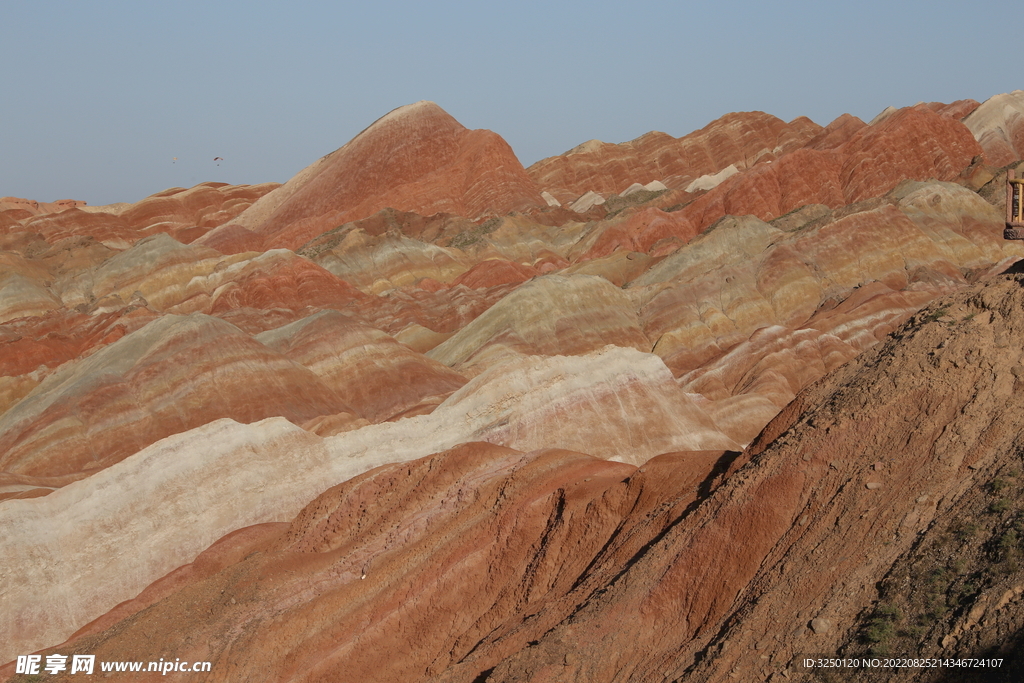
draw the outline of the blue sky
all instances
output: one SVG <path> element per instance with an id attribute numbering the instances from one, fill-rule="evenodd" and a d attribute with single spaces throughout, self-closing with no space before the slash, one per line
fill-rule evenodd
<path id="1" fill-rule="evenodd" d="M 163 189 L 211 180 L 234 183 L 283 182 L 312 161 L 340 146 L 389 109 L 422 99 L 434 100 L 468 127 L 493 129 L 507 140 L 525 165 L 593 138 L 619 143 L 655 129 L 681 136 L 730 111 L 763 110 L 787 120 L 803 114 L 824 125 L 846 111 L 867 120 L 887 106 L 986 97 L 1024 87 L 1010 53 L 1021 37 L 1012 20 L 1019 8 L 1008 2 L 745 2 L 411 2 L 196 2 L 3 0 L 0 47 L 0 194 L 50 201 L 71 197 L 95 204 L 137 200 Z"/>

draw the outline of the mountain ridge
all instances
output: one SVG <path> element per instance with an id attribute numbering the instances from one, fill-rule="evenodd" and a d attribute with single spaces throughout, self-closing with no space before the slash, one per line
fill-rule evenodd
<path id="1" fill-rule="evenodd" d="M 991 652 L 1020 643 L 1024 512 L 1019 503 L 1024 359 L 1014 341 L 1023 333 L 1022 244 L 1002 240 L 1006 175 L 1024 169 L 1014 142 L 1024 100 L 1014 92 L 979 104 L 972 99 L 887 110 L 869 124 L 845 115 L 823 128 L 801 117 L 787 123 L 763 113 L 732 113 L 681 139 L 653 132 L 623 145 L 587 142 L 537 168 L 524 169 L 497 133 L 468 130 L 432 102 L 395 109 L 282 185 L 173 187 L 127 207 L 0 205 L 0 583 L 8 609 L 0 619 L 0 661 L 35 651 L 138 661 L 158 651 L 214 664 L 205 680 L 329 680 L 346 677 L 452 681 L 551 680 L 800 680 L 800 653 Z M 939 680 L 934 672 L 903 672 L 904 680 Z M 40 604 L 52 607 L 52 619 L 32 620 Z"/>

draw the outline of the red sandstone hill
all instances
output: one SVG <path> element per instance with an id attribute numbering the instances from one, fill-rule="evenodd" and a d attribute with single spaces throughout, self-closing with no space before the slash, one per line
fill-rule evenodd
<path id="1" fill-rule="evenodd" d="M 620 193 L 634 183 L 646 184 L 656 179 L 673 188 L 680 187 L 703 175 L 716 173 L 732 165 L 742 169 L 762 160 L 769 160 L 801 146 L 822 128 L 803 116 L 787 124 L 774 116 L 760 112 L 729 113 L 699 130 L 679 138 L 655 131 L 628 142 L 617 145 L 591 140 L 563 154 L 536 162 L 527 171 L 538 185 L 560 199 L 574 198 L 589 191 L 605 194 Z"/>
<path id="2" fill-rule="evenodd" d="M 65 646 L 48 651 L 88 651 L 108 660 L 132 659 L 144 645 L 188 659 L 214 662 L 208 680 L 326 680 L 342 678 L 415 681 L 651 681 L 808 680 L 799 667 L 803 653 L 856 653 L 884 637 L 925 657 L 1004 657 L 1004 681 L 1020 670 L 1012 634 L 1024 624 L 1020 565 L 991 566 L 1024 549 L 1008 530 L 1023 511 L 1016 499 L 992 497 L 1021 484 L 1019 442 L 1024 404 L 1018 353 L 1006 340 L 1024 333 L 1024 283 L 1019 276 L 1004 276 L 938 302 L 875 349 L 802 392 L 745 453 L 699 452 L 660 455 L 639 468 L 554 449 L 525 453 L 484 443 L 468 444 L 402 465 L 380 467 L 320 494 L 287 524 L 266 525 L 227 537 Z M 904 598 L 890 615 L 892 635 L 868 637 L 882 577 L 905 569 L 919 546 L 963 550 L 960 560 L 928 559 L 945 573 L 936 590 L 943 607 Z M 990 512 L 966 534 L 957 514 L 987 504 Z M 906 670 L 901 680 L 935 680 L 936 671 Z M 1003 548 L 990 558 L 983 549 L 986 539 Z M 909 631 L 919 615 L 931 620 Z"/>
<path id="3" fill-rule="evenodd" d="M 442 212 L 474 218 L 545 205 L 534 182 L 528 177 L 509 146 L 497 134 L 484 130 L 468 130 L 433 102 L 420 102 L 395 109 L 371 125 L 346 145 L 313 164 L 232 221 L 263 236 L 270 247 L 283 246 L 294 249 L 322 233 L 341 224 L 367 217 L 386 207 L 427 215 Z"/>
<path id="4" fill-rule="evenodd" d="M 38 235 L 51 245 L 72 237 L 88 237 L 122 248 L 150 235 L 161 233 L 167 234 L 184 243 L 190 242 L 240 213 L 260 197 L 278 187 L 277 183 L 232 186 L 225 183 L 205 182 L 188 189 L 177 187 L 158 192 L 134 204 L 125 203 L 105 206 L 89 207 L 82 201 L 64 200 L 48 204 L 8 197 L 0 198 L 0 235 L 15 233 Z"/>
<path id="5" fill-rule="evenodd" d="M 983 150 L 967 127 L 955 119 L 936 113 L 929 107 L 922 105 L 899 110 L 872 126 L 861 126 L 853 119 L 839 120 L 833 131 L 811 141 L 811 145 L 782 155 L 772 163 L 763 162 L 744 172 L 733 175 L 657 223 L 640 223 L 624 237 L 621 228 L 597 241 L 587 257 L 601 256 L 623 243 L 633 250 L 648 251 L 660 240 L 670 237 L 679 238 L 667 244 L 666 251 L 673 250 L 726 215 L 751 215 L 769 221 L 808 204 L 820 204 L 835 208 L 882 195 L 904 180 L 954 180 Z"/>
<path id="6" fill-rule="evenodd" d="M 88 204 L 84 201 L 68 199 L 58 200 L 54 202 L 39 202 L 35 200 L 13 197 L 0 197 L 0 212 L 4 212 L 10 210 L 22 210 L 34 215 L 63 211 L 70 208 L 75 208 L 85 206 Z"/>
<path id="7" fill-rule="evenodd" d="M 281 187 L 204 184 L 160 192 L 134 205 L 72 208 L 46 213 L 24 204 L 0 212 L 0 663 L 35 649 L 141 661 L 168 654 L 215 662 L 207 680 L 766 680 L 801 680 L 793 658 L 797 652 L 994 653 L 1022 632 L 1024 512 L 1012 494 L 1024 481 L 1018 434 L 1023 365 L 1013 341 L 1024 332 L 1020 275 L 999 276 L 1024 248 L 1002 239 L 1003 169 L 992 166 L 997 153 L 1017 158 L 1015 95 L 889 110 L 868 124 L 847 115 L 822 128 L 802 119 L 786 124 L 765 114 L 731 114 L 680 140 L 660 135 L 575 153 L 582 177 L 622 179 L 649 166 L 708 177 L 686 189 L 625 193 L 583 213 L 542 205 L 536 185 L 495 133 L 467 130 L 429 102 L 394 111 Z"/>

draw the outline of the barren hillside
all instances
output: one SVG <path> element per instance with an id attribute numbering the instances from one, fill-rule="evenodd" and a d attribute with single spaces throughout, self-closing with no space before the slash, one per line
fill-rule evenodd
<path id="1" fill-rule="evenodd" d="M 867 672 L 865 680 L 1017 680 L 1020 676 L 1024 594 L 1024 417 L 1024 305 L 1023 246 L 1002 239 L 1005 172 L 1023 166 L 1017 147 L 1021 91 L 982 102 L 928 103 L 884 113 L 868 125 L 847 115 L 826 126 L 754 113 L 728 115 L 681 139 L 655 132 L 619 146 L 593 141 L 524 169 L 497 133 L 467 130 L 432 102 L 391 112 L 283 185 L 174 187 L 133 205 L 96 207 L 5 198 L 0 203 L 0 637 L 0 675 L 21 681 L 14 659 L 31 653 L 94 654 L 98 661 L 206 660 L 211 671 L 148 675 L 155 680 L 620 681 L 855 680 L 800 668 L 804 654 L 1004 658 L 999 670 Z"/>

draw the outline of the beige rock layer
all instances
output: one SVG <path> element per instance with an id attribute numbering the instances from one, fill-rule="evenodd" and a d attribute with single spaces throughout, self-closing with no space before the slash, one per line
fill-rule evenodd
<path id="1" fill-rule="evenodd" d="M 632 303 L 622 291 L 602 278 L 585 275 L 562 276 L 550 275 L 527 282 L 497 303 L 449 339 L 430 351 L 428 355 L 444 364 L 457 368 L 471 365 L 486 366 L 509 353 L 536 355 L 566 355 L 586 353 L 610 344 L 648 351 L 652 345 L 642 331 Z"/>
<path id="2" fill-rule="evenodd" d="M 1021 416 L 1020 348 L 1006 342 L 1024 332 L 1024 294 L 1018 274 L 950 296 L 902 327 L 899 334 L 802 393 L 743 455 L 692 453 L 663 455 L 634 471 L 563 451 L 517 452 L 474 443 L 407 464 L 385 467 L 323 492 L 272 540 L 253 529 L 247 556 L 211 570 L 130 620 L 75 644 L 112 660 L 130 659 L 141 641 L 215 663 L 212 680 L 266 677 L 307 682 L 356 675 L 401 680 L 490 681 L 802 680 L 795 657 L 817 652 L 865 651 L 859 638 L 884 578 L 916 548 L 978 548 L 982 542 L 940 537 L 982 533 L 954 519 L 968 498 L 994 540 L 1003 536 L 986 486 L 1017 470 Z M 965 647 L 1006 655 L 1007 640 L 976 644 L 979 631 L 1014 633 L 1021 622 L 1019 568 L 989 570 L 997 585 L 946 607 L 915 641 L 928 656 L 953 657 Z"/>
<path id="3" fill-rule="evenodd" d="M 99 470 L 115 463 L 162 438 L 226 416 L 247 423 L 280 414 L 298 424 L 319 416 L 351 410 L 338 394 L 304 366 L 275 353 L 229 323 L 197 313 L 191 316 L 166 316 L 100 350 L 86 359 L 60 367 L 0 418 L 0 471 L 35 476 L 54 476 Z"/>
<path id="4" fill-rule="evenodd" d="M 587 356 L 526 359 L 494 369 L 461 388 L 431 414 L 364 428 L 322 440 L 277 417 L 246 426 L 225 419 L 167 438 L 88 478 L 38 499 L 0 501 L 0 526 L 10 531 L 1 538 L 0 590 L 8 607 L 0 619 L 0 660 L 58 642 L 176 567 L 192 561 L 198 552 L 232 530 L 251 524 L 286 520 L 312 495 L 371 468 L 391 462 L 401 462 L 472 440 L 525 449 L 541 442 L 639 463 L 660 452 L 685 449 L 735 447 L 735 442 L 718 432 L 709 417 L 677 386 L 659 358 L 628 349 L 611 347 Z M 49 620 L 34 619 L 39 603 L 62 605 Z M 624 433 L 623 424 L 638 426 Z"/>
<path id="5" fill-rule="evenodd" d="M 990 97 L 969 115 L 963 121 L 981 145 L 988 163 L 997 166 L 1003 166 L 1021 158 L 1024 148 L 1024 89 Z"/>
<path id="6" fill-rule="evenodd" d="M 69 274 L 57 280 L 53 288 L 69 308 L 84 305 L 94 312 L 120 309 L 133 300 L 140 300 L 156 310 L 184 314 L 196 312 L 212 313 L 248 307 L 301 310 L 309 306 L 329 306 L 341 308 L 363 296 L 356 289 L 322 268 L 285 250 L 224 255 L 208 247 L 181 244 L 165 234 L 158 234 L 140 241 L 128 249 L 113 256 L 94 269 Z"/>
<path id="7" fill-rule="evenodd" d="M 372 236 L 358 229 L 347 233 L 341 240 L 313 244 L 300 252 L 328 271 L 364 292 L 376 294 L 414 283 L 426 277 L 442 282 L 450 282 L 469 268 L 468 260 L 458 251 L 427 243 L 401 235 Z"/>
<path id="8" fill-rule="evenodd" d="M 350 319 L 335 311 L 324 311 L 292 324 L 256 335 L 255 339 L 267 347 L 308 368 L 360 415 L 373 423 L 392 418 L 426 402 L 438 403 L 466 383 L 465 378 L 447 367 L 402 345 L 386 333 Z"/>

